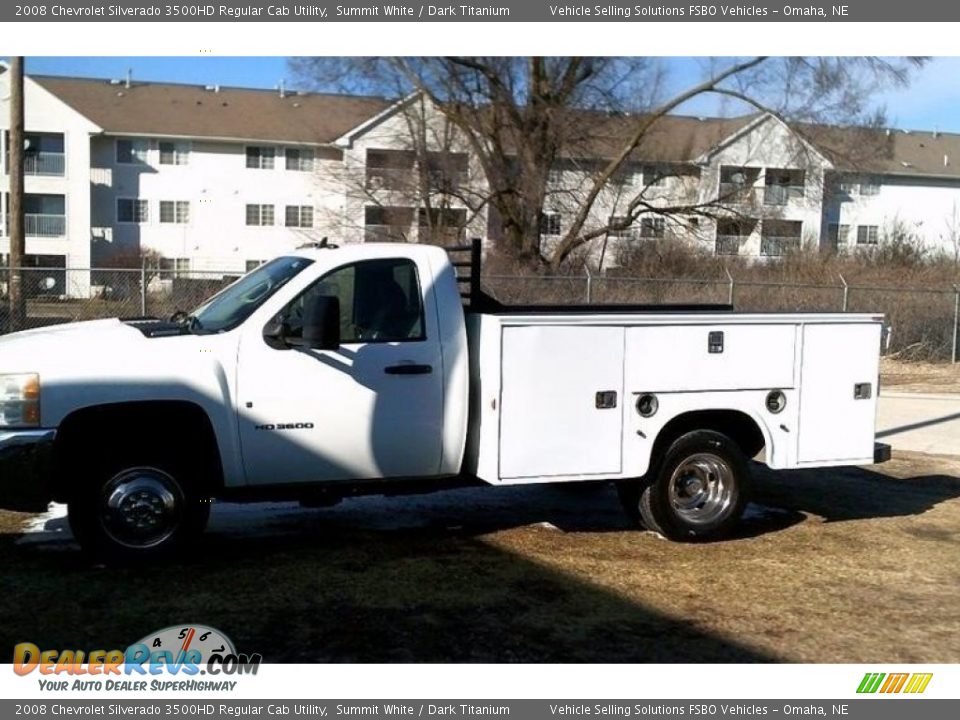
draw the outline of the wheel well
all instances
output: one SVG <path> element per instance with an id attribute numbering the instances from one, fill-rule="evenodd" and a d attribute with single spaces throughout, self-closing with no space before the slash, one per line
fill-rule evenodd
<path id="1" fill-rule="evenodd" d="M 72 483 L 67 476 L 75 478 L 77 463 L 91 463 L 113 448 L 128 448 L 166 446 L 181 457 L 188 457 L 198 470 L 197 477 L 202 478 L 211 492 L 223 487 L 223 470 L 218 446 L 212 424 L 205 411 L 194 403 L 183 401 L 139 401 L 100 405 L 83 408 L 70 413 L 58 426 L 54 447 L 55 476 L 54 499 L 61 502 L 65 501 Z"/>
<path id="2" fill-rule="evenodd" d="M 684 413 L 670 420 L 660 431 L 654 443 L 651 458 L 661 457 L 675 440 L 687 433 L 698 430 L 711 430 L 724 434 L 736 443 L 747 458 L 755 457 L 765 446 L 764 437 L 756 421 L 744 412 L 733 410 L 706 410 Z"/>

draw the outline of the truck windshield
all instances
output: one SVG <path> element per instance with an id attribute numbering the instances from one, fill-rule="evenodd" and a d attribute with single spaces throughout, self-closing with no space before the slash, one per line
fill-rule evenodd
<path id="1" fill-rule="evenodd" d="M 190 317 L 192 330 L 202 333 L 215 333 L 227 331 L 239 325 L 280 288 L 314 261 L 306 258 L 291 256 L 277 258 L 262 265 L 223 289 L 194 311 Z"/>

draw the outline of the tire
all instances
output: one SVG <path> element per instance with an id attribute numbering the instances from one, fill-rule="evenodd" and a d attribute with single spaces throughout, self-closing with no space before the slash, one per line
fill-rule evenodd
<path id="1" fill-rule="evenodd" d="M 89 482 L 84 483 L 68 502 L 68 519 L 72 532 L 84 551 L 105 562 L 122 564 L 153 560 L 172 555 L 202 533 L 208 521 L 210 509 L 209 497 L 197 490 L 202 486 L 185 471 L 167 462 L 144 462 L 149 456 L 145 455 L 137 461 L 116 462 L 92 472 Z"/>
<path id="2" fill-rule="evenodd" d="M 701 430 L 685 434 L 675 441 L 651 470 L 647 483 L 633 483 L 633 489 L 625 488 L 621 494 L 622 501 L 632 503 L 627 511 L 644 526 L 672 540 L 693 542 L 715 540 L 726 536 L 738 522 L 748 501 L 751 484 L 750 470 L 746 458 L 738 445 L 727 436 L 715 431 Z"/>

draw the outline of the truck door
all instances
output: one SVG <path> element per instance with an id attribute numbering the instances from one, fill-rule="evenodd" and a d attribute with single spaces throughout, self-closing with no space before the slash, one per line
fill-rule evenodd
<path id="1" fill-rule="evenodd" d="M 239 347 L 237 408 L 242 456 L 248 484 L 272 484 L 388 477 L 437 475 L 441 460 L 443 409 L 442 361 L 433 291 L 423 292 L 415 262 L 403 257 L 352 262 L 328 273 L 293 300 L 279 314 L 288 327 L 289 349 L 274 349 L 263 340 L 261 327 L 246 328 Z M 341 344 L 337 350 L 310 349 L 297 344 L 303 308 L 317 294 L 339 297 Z"/>

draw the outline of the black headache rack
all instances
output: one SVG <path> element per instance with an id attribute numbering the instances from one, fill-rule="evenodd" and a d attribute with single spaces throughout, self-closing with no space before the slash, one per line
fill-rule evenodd
<path id="1" fill-rule="evenodd" d="M 456 273 L 465 312 L 497 314 L 599 314 L 632 314 L 648 312 L 669 313 L 708 312 L 731 312 L 735 308 L 728 304 L 540 304 L 530 305 L 505 305 L 485 292 L 481 285 L 482 243 L 481 238 L 473 238 L 469 244 L 443 247 L 448 254 Z"/>

